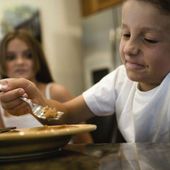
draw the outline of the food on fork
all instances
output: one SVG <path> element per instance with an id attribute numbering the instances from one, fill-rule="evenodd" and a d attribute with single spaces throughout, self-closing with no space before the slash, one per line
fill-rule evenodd
<path id="1" fill-rule="evenodd" d="M 44 109 L 42 110 L 44 114 L 45 117 L 48 118 L 53 118 L 60 117 L 63 113 L 64 112 L 59 112 L 53 107 L 46 106 L 42 108 Z"/>

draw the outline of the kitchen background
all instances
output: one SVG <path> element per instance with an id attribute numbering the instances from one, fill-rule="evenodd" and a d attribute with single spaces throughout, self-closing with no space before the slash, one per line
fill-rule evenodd
<path id="1" fill-rule="evenodd" d="M 42 44 L 52 73 L 55 81 L 67 87 L 73 95 L 79 95 L 86 89 L 103 77 L 103 76 L 111 71 L 120 64 L 118 48 L 119 40 L 120 36 L 121 0 L 42 0 L 44 1 L 36 0 L 0 0 L 0 40 L 6 32 L 16 28 L 25 27 L 31 29 L 37 38 Z"/>

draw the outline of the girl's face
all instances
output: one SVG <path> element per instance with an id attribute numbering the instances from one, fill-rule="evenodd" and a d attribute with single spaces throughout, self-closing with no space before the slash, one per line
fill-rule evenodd
<path id="1" fill-rule="evenodd" d="M 13 78 L 20 78 L 20 77 L 28 79 L 33 81 L 35 78 L 34 67 L 34 63 L 32 57 L 32 52 L 29 48 L 25 42 L 17 38 L 16 38 L 12 40 L 11 40 L 8 45 L 7 47 L 6 64 L 6 72 L 8 77 Z"/>
<path id="2" fill-rule="evenodd" d="M 167 16 L 160 13 L 160 11 L 149 3 L 141 1 L 129 0 L 123 5 L 122 18 L 122 32 L 120 46 L 120 52 L 122 61 L 125 66 L 128 76 L 131 80 L 139 82 L 139 88 L 142 90 L 149 90 L 159 85 L 164 78 L 170 71 L 170 16 Z"/>

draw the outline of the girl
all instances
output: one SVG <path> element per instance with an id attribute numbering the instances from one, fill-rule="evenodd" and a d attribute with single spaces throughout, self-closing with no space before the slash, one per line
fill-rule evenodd
<path id="1" fill-rule="evenodd" d="M 48 67 L 43 50 L 37 40 L 28 32 L 23 30 L 18 31 L 10 32 L 5 36 L 1 42 L 0 49 L 0 69 L 1 67 L 0 73 L 2 76 L 2 78 L 25 78 L 33 82 L 38 89 L 39 89 L 41 93 L 45 98 L 50 99 L 56 100 L 60 102 L 64 102 L 73 98 L 65 87 L 54 82 Z M 38 121 L 30 114 L 28 113 L 19 117 L 13 116 L 6 112 L 1 108 L 1 123 L 4 126 L 15 126 L 18 128 L 27 128 L 41 126 L 43 125 Z M 90 135 L 85 134 L 78 137 L 75 142 L 88 142 L 86 143 L 92 142 Z"/>

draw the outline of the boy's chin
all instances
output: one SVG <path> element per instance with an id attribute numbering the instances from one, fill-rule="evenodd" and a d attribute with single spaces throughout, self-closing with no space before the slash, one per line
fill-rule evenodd
<path id="1" fill-rule="evenodd" d="M 132 73 L 127 73 L 128 78 L 132 81 L 138 82 L 142 81 L 140 76 L 136 74 Z"/>

